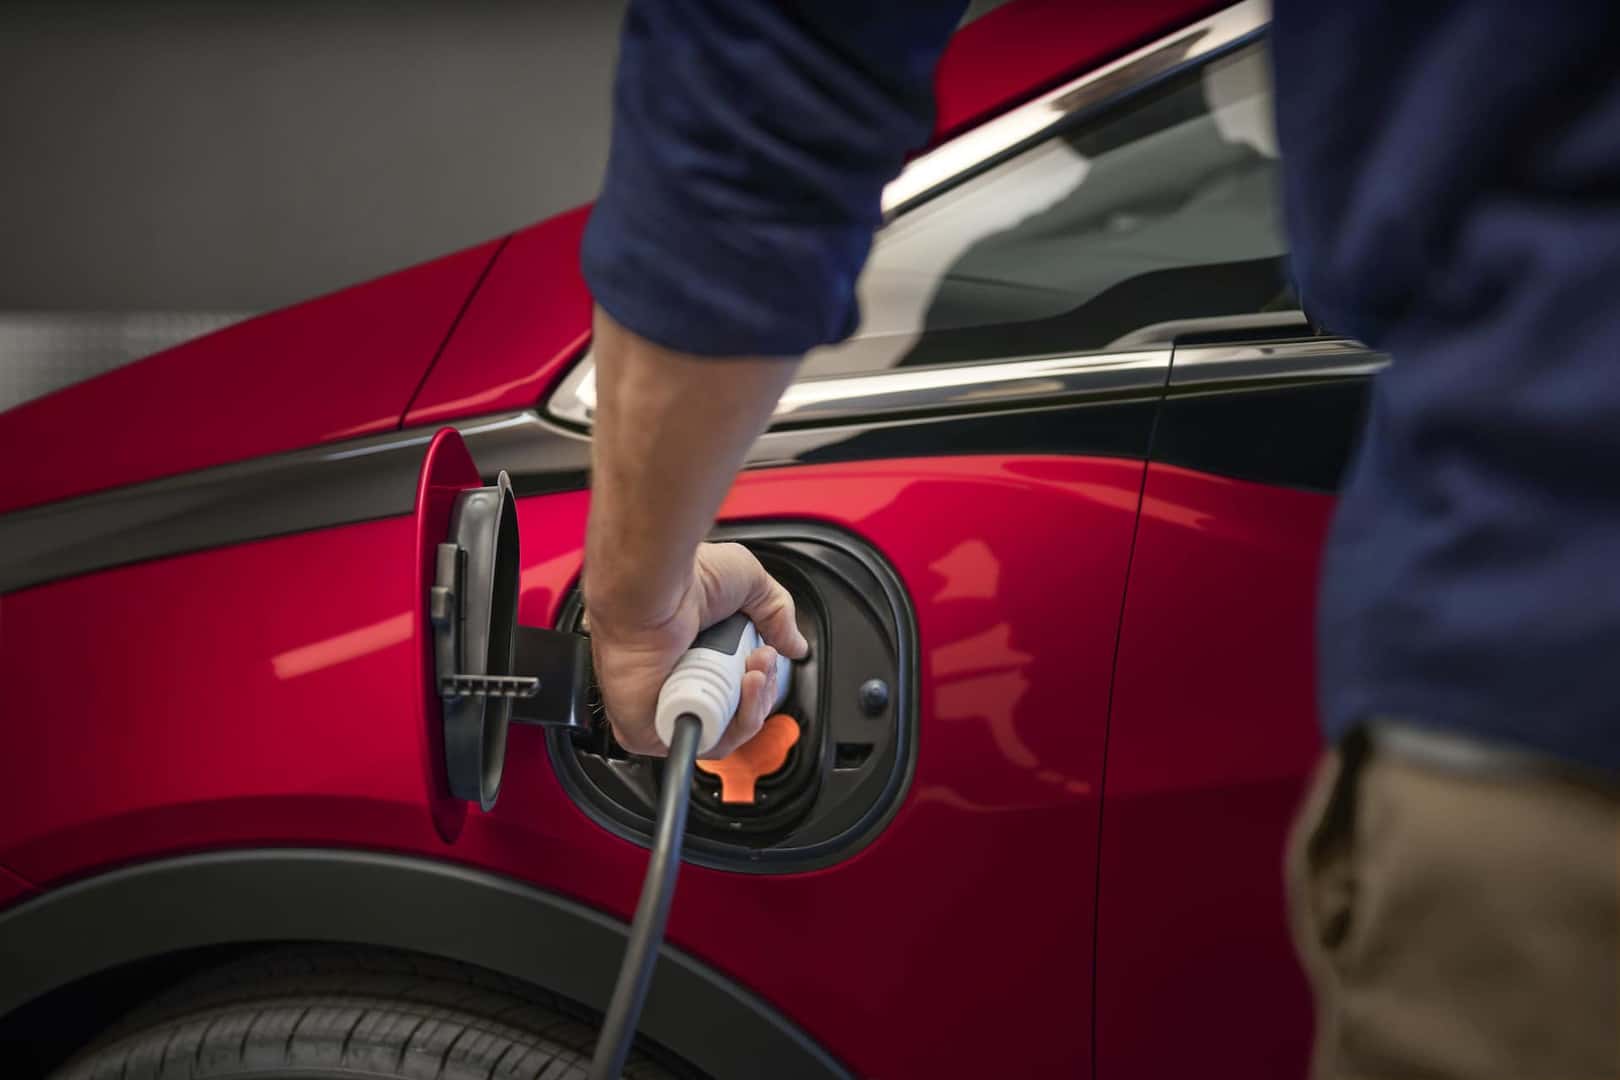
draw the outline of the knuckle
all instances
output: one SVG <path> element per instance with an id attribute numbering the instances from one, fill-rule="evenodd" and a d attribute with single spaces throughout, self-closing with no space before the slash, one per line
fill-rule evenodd
<path id="1" fill-rule="evenodd" d="M 716 597 L 721 593 L 723 584 L 723 575 L 717 572 L 717 568 L 712 560 L 701 558 L 696 561 L 695 574 L 701 595 L 706 601 Z"/>
<path id="2" fill-rule="evenodd" d="M 733 577 L 750 574 L 752 570 L 751 563 L 757 564 L 748 550 L 740 544 L 732 542 L 715 545 L 713 554 L 716 567 L 724 576 Z"/>

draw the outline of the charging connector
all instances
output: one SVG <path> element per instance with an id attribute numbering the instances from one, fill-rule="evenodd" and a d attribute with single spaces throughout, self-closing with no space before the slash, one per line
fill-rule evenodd
<path id="1" fill-rule="evenodd" d="M 666 745 L 673 746 L 673 734 L 677 718 L 688 715 L 700 720 L 702 732 L 697 753 L 708 753 L 719 743 L 737 710 L 748 656 L 764 642 L 754 623 L 740 612 L 702 631 L 679 660 L 661 688 L 655 712 L 655 729 Z M 790 661 L 779 653 L 774 708 L 780 707 L 790 683 Z"/>
<path id="2" fill-rule="evenodd" d="M 590 1080 L 617 1080 L 627 1058 L 663 938 L 678 874 L 696 756 L 713 748 L 723 736 L 737 710 L 748 655 L 762 643 L 757 628 L 746 616 L 739 613 L 705 630 L 680 659 L 662 686 L 655 714 L 656 731 L 669 747 L 660 793 L 652 851 L 621 966 L 591 1066 Z M 779 657 L 775 709 L 786 695 L 790 676 L 789 661 Z"/>

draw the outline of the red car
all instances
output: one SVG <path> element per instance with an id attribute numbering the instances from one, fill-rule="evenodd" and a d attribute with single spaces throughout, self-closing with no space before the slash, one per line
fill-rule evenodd
<path id="1" fill-rule="evenodd" d="M 630 1076 L 1303 1076 L 1311 1030 L 1308 996 L 1286 936 L 1281 879 L 1283 836 L 1316 750 L 1311 613 L 1319 547 L 1380 355 L 1317 332 L 1291 291 L 1278 215 L 1263 5 L 1158 1 L 1097 6 L 1016 0 L 962 30 L 940 70 L 939 139 L 890 186 L 855 339 L 811 356 L 726 504 L 718 533 L 752 544 L 795 594 L 815 658 L 797 674 L 786 711 L 797 732 L 784 761 L 749 790 L 697 774 L 684 871 Z M 583 209 L 472 249 L 215 333 L 0 415 L 0 686 L 0 1027 L 11 1076 L 58 1068 L 71 1076 L 574 1076 L 612 986 L 642 875 L 660 764 L 623 755 L 599 722 L 576 730 L 523 724 L 459 761 L 433 675 L 433 560 L 457 496 L 508 473 L 521 554 L 510 568 L 522 625 L 576 626 L 592 398 L 588 299 L 576 268 Z"/>

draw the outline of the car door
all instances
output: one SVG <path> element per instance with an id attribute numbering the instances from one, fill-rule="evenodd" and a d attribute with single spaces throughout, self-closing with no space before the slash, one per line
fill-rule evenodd
<path id="1" fill-rule="evenodd" d="M 1282 332 L 1273 340 L 1179 340 L 1148 467 L 1121 633 L 1111 720 L 1098 919 L 1098 1058 L 1100 1075 L 1180 1075 L 1214 1056 L 1240 1075 L 1294 1077 L 1306 1071 L 1311 1023 L 1308 991 L 1288 939 L 1282 868 L 1288 826 L 1320 747 L 1315 718 L 1314 617 L 1318 564 L 1337 489 L 1361 426 L 1370 378 L 1387 360 L 1351 341 Z M 1167 1023 L 1183 1037 L 1164 1039 Z"/>
<path id="2" fill-rule="evenodd" d="M 1214 1060 L 1229 1075 L 1295 1077 L 1306 1073 L 1312 1021 L 1308 990 L 1288 938 L 1282 866 L 1289 824 L 1319 750 L 1314 689 L 1315 598 L 1319 557 L 1338 489 L 1361 429 L 1371 378 L 1389 359 L 1354 342 L 1325 334 L 1298 315 L 1266 326 L 1182 325 L 1173 336 L 1173 363 L 1152 440 L 1124 609 L 1110 719 L 1104 818 L 1100 846 L 1097 946 L 1097 1070 L 1103 1076 L 1165 1076 L 1207 1071 Z M 1212 82 L 1263 81 L 1260 44 Z"/>

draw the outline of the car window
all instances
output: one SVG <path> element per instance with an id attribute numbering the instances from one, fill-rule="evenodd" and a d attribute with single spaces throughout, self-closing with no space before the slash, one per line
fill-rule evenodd
<path id="1" fill-rule="evenodd" d="M 1105 111 L 1070 124 L 1027 151 L 904 213 L 881 231 L 858 286 L 863 318 L 853 339 L 809 354 L 801 377 L 854 374 L 889 369 L 1126 347 L 1156 326 L 1191 319 L 1214 319 L 1298 308 L 1288 286 L 1277 196 L 1277 162 L 1268 67 L 1262 46 L 1250 45 L 1160 83 Z"/>

